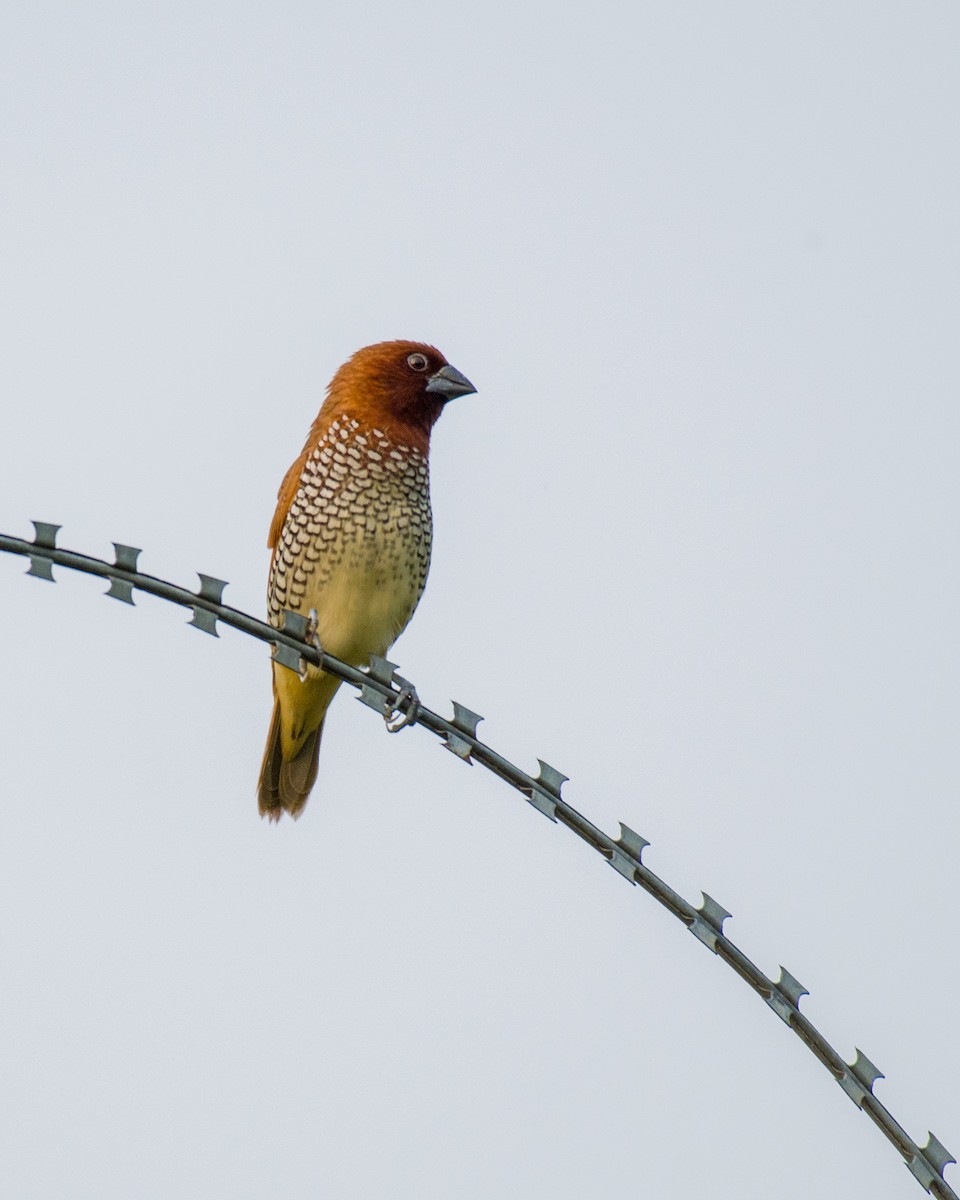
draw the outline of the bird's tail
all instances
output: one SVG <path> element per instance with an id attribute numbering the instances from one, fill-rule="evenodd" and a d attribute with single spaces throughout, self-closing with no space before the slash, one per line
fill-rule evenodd
<path id="1" fill-rule="evenodd" d="M 307 736 L 302 746 L 293 758 L 285 759 L 282 752 L 280 707 L 279 700 L 275 700 L 258 786 L 259 811 L 273 821 L 278 821 L 284 810 L 296 819 L 303 809 L 317 776 L 319 751 L 323 726 L 323 721 Z"/>

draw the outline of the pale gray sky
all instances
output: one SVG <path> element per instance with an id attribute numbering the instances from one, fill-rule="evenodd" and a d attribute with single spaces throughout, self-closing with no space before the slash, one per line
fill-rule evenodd
<path id="1" fill-rule="evenodd" d="M 960 832 L 960 601 L 958 419 L 960 12 L 950 3 L 384 4 L 6 4 L 0 21 L 2 530 L 28 536 L 31 518 L 63 523 L 62 544 L 105 555 L 114 539 L 144 547 L 143 569 L 191 585 L 198 570 L 230 579 L 229 601 L 262 614 L 273 497 L 336 368 L 359 345 L 396 336 L 433 341 L 479 388 L 444 413 L 433 446 L 435 558 L 424 602 L 393 655 L 433 708 L 454 697 L 486 715 L 486 739 L 530 769 L 539 755 L 572 776 L 564 795 L 610 832 L 622 818 L 653 843 L 645 861 L 695 903 L 702 886 L 735 914 L 726 931 L 771 975 L 781 962 L 812 991 L 802 1008 L 849 1060 L 858 1044 L 888 1076 L 876 1093 L 920 1143 L 929 1128 L 960 1153 L 960 1037 L 955 908 Z M 649 899 L 485 772 L 467 769 L 417 730 L 392 738 L 345 692 L 331 709 L 316 791 L 300 824 L 261 824 L 254 792 L 271 703 L 266 651 L 236 634 L 204 639 L 173 608 L 144 598 L 136 611 L 100 598 L 101 583 L 63 573 L 57 587 L 22 577 L 23 561 L 0 555 L 6 762 L 0 860 L 0 1150 L 6 1194 L 25 1199 L 560 1197 L 618 1194 L 897 1200 L 923 1195 L 890 1146 L 756 996 Z"/>

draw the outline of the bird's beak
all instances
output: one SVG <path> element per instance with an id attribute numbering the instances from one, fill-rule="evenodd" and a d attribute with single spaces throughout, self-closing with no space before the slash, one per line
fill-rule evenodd
<path id="1" fill-rule="evenodd" d="M 467 394 L 475 393 L 476 389 L 464 375 L 454 367 L 448 364 L 442 367 L 428 379 L 425 391 L 440 395 L 445 402 Z"/>

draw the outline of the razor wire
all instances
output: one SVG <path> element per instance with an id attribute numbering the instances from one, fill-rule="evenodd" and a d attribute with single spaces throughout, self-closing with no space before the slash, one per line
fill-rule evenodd
<path id="1" fill-rule="evenodd" d="M 132 606 L 134 588 L 193 610 L 189 624 L 216 637 L 218 621 L 271 645 L 273 661 L 302 675 L 308 662 L 358 689 L 360 701 L 389 720 L 401 715 L 393 729 L 416 724 L 440 738 L 444 747 L 468 764 L 478 763 L 519 791 L 535 809 L 553 822 L 563 824 L 606 859 L 611 867 L 632 884 L 638 884 L 742 978 L 816 1057 L 856 1106 L 867 1114 L 903 1158 L 908 1169 L 926 1191 L 940 1200 L 960 1200 L 943 1175 L 946 1166 L 957 1161 L 931 1131 L 924 1147 L 917 1144 L 873 1093 L 874 1084 L 885 1075 L 857 1048 L 854 1063 L 847 1063 L 799 1009 L 800 998 L 810 992 L 781 965 L 779 980 L 771 980 L 723 933 L 723 924 L 732 915 L 705 891 L 700 907 L 693 906 L 642 862 L 643 850 L 651 843 L 621 821 L 619 838 L 613 839 L 560 797 L 567 776 L 538 758 L 538 775 L 530 776 L 476 737 L 481 715 L 453 700 L 453 718 L 448 720 L 421 704 L 411 684 L 397 674 L 397 664 L 374 655 L 366 668 L 357 668 L 325 652 L 317 641 L 308 617 L 285 610 L 280 629 L 221 602 L 227 582 L 198 572 L 200 587 L 197 593 L 139 571 L 140 549 L 116 542 L 113 563 L 56 546 L 59 525 L 35 521 L 33 542 L 0 533 L 0 550 L 30 558 L 29 575 L 54 582 L 54 565 L 108 579 L 107 595 Z"/>

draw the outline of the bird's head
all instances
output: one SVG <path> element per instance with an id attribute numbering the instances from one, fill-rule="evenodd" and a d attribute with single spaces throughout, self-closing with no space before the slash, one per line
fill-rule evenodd
<path id="1" fill-rule="evenodd" d="M 431 429 L 446 403 L 454 398 L 475 392 L 474 386 L 433 346 L 411 341 L 399 340 L 371 345 L 356 352 L 337 372 L 330 384 L 328 405 L 346 411 L 357 418 L 387 427 L 399 435 L 426 443 Z"/>

